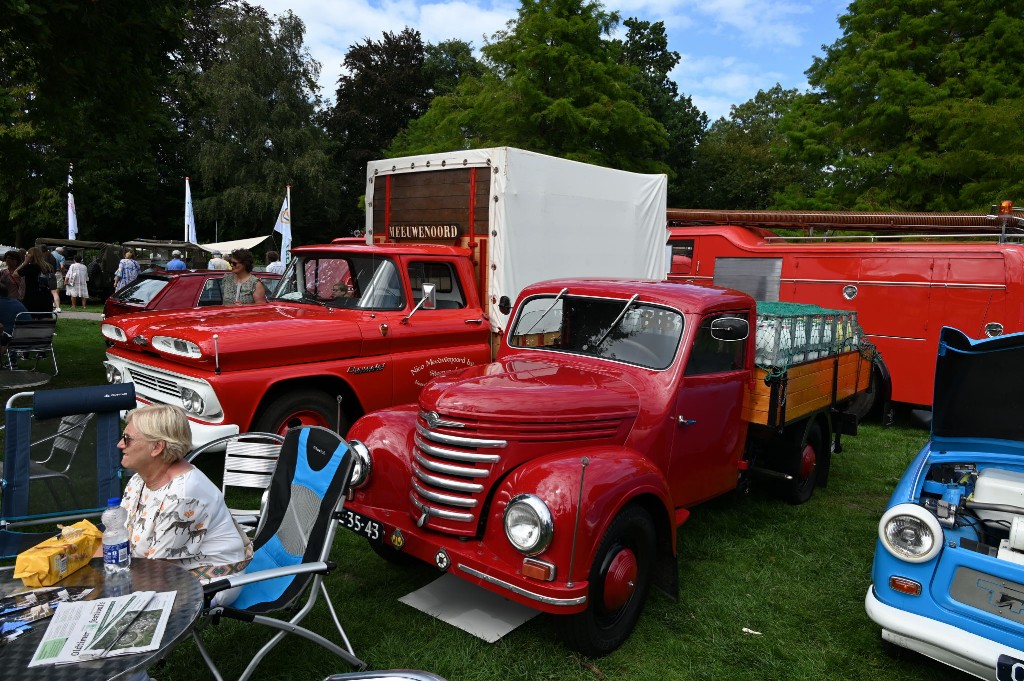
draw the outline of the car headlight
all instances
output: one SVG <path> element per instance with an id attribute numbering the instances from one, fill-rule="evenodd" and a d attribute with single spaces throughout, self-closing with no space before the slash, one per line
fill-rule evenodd
<path id="1" fill-rule="evenodd" d="M 897 505 L 889 509 L 881 518 L 878 531 L 880 540 L 887 551 L 895 557 L 906 562 L 919 563 L 929 561 L 940 552 L 943 542 L 943 533 L 937 518 L 924 508 L 914 504 L 907 503 Z"/>
<path id="2" fill-rule="evenodd" d="M 179 389 L 183 407 L 187 412 L 191 412 L 197 414 L 202 414 L 205 408 L 204 398 L 197 392 L 187 387 L 183 387 Z"/>
<path id="3" fill-rule="evenodd" d="M 372 469 L 372 462 L 369 450 L 363 442 L 356 440 L 351 440 L 348 442 L 350 450 L 354 457 L 354 466 L 349 485 L 350 489 L 356 489 L 365 486 L 369 479 Z"/>
<path id="4" fill-rule="evenodd" d="M 119 368 L 110 362 L 103 362 L 106 374 L 106 378 L 109 383 L 115 384 L 123 382 L 123 375 Z"/>
<path id="5" fill-rule="evenodd" d="M 549 508 L 537 497 L 530 494 L 522 494 L 513 498 L 504 511 L 504 527 L 506 536 L 516 549 L 527 555 L 536 555 L 544 551 L 550 543 L 553 535 L 553 524 Z"/>
<path id="6" fill-rule="evenodd" d="M 155 336 L 152 340 L 152 344 L 155 349 L 181 356 L 193 358 L 198 358 L 202 356 L 199 346 L 193 342 L 166 336 Z"/>
<path id="7" fill-rule="evenodd" d="M 101 334 L 107 339 L 113 341 L 125 342 L 127 339 L 126 333 L 118 326 L 111 324 L 101 324 Z"/>

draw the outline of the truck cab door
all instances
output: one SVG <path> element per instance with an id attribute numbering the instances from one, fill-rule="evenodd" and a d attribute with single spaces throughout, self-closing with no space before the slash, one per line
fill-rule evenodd
<path id="1" fill-rule="evenodd" d="M 458 269 L 449 261 L 410 260 L 406 267 L 411 299 L 400 313 L 388 313 L 390 347 L 393 360 L 394 396 L 396 404 L 416 402 L 423 386 L 438 374 L 490 361 L 490 325 L 483 317 L 479 309 L 468 305 L 467 286 L 472 286 L 472 282 L 461 282 Z M 409 315 L 420 301 L 424 282 L 435 285 L 436 304 L 434 309 L 421 308 Z"/>
<path id="2" fill-rule="evenodd" d="M 677 507 L 690 506 L 735 488 L 738 474 L 738 465 L 743 453 L 747 429 L 742 414 L 744 388 L 751 375 L 747 363 L 748 344 L 754 342 L 752 338 L 730 341 L 716 340 L 712 335 L 711 324 L 718 319 L 738 317 L 749 321 L 749 311 L 711 314 L 703 317 L 694 333 L 682 380 L 676 396 L 669 476 L 674 503 Z"/>

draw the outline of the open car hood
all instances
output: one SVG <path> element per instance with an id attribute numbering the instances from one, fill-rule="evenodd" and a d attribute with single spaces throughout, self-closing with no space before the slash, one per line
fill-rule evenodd
<path id="1" fill-rule="evenodd" d="M 932 423 L 933 439 L 991 439 L 1024 441 L 1024 423 L 1022 391 L 1024 384 L 1024 332 L 980 340 L 971 339 L 959 330 L 947 327 L 940 334 L 936 373 Z"/>

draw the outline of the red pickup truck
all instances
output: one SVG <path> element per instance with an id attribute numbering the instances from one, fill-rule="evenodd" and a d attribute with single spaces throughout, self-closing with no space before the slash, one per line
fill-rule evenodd
<path id="1" fill-rule="evenodd" d="M 419 559 L 518 602 L 555 614 L 568 645 L 586 654 L 601 655 L 618 647 L 632 631 L 652 583 L 671 595 L 677 593 L 676 533 L 695 504 L 743 486 L 754 473 L 773 483 L 792 503 L 807 501 L 816 485 L 826 484 L 831 455 L 842 433 L 855 433 L 855 423 L 844 417 L 844 407 L 870 384 L 871 352 L 835 323 L 843 313 L 815 313 L 816 332 L 786 334 L 786 366 L 777 366 L 780 334 L 767 339 L 787 318 L 758 317 L 754 299 L 734 290 L 653 281 L 565 279 L 538 283 L 523 290 L 493 362 L 440 376 L 426 385 L 416 403 L 362 416 L 348 432 L 360 460 L 342 524 L 367 538 L 377 553 L 390 560 Z M 816 346 L 795 347 L 797 336 Z"/>

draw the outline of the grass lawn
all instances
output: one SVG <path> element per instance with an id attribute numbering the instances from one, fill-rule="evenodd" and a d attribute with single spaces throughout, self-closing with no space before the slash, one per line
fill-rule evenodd
<path id="1" fill-rule="evenodd" d="M 902 422 L 895 427 L 862 426 L 859 437 L 844 438 L 845 452 L 834 457 L 829 488 L 817 490 L 807 505 L 789 506 L 755 490 L 746 498 L 727 497 L 699 506 L 679 532 L 679 602 L 653 591 L 635 632 L 621 649 L 602 659 L 587 659 L 570 652 L 558 642 L 550 616 L 541 615 L 492 645 L 399 603 L 396 599 L 438 577 L 436 569 L 426 566 L 400 568 L 381 561 L 360 538 L 340 529 L 333 554 L 340 567 L 326 581 L 357 654 L 375 668 L 422 668 L 456 681 L 651 679 L 707 680 L 732 679 L 824 679 L 891 680 L 960 679 L 969 677 L 916 655 L 893 661 L 883 652 L 878 630 L 863 611 L 878 523 L 893 485 L 928 435 Z M 49 388 L 103 382 L 102 346 L 97 322 L 61 320 L 56 343 L 62 372 Z M 263 663 L 256 678 L 318 679 L 349 668 L 316 646 L 290 635 Z M 270 633 L 232 620 L 207 629 L 204 637 L 226 676 L 236 676 Z M 210 677 L 193 643 L 186 642 L 150 674 L 162 681 L 191 681 Z M 308 620 L 316 631 L 327 632 L 332 625 L 322 604 Z"/>

